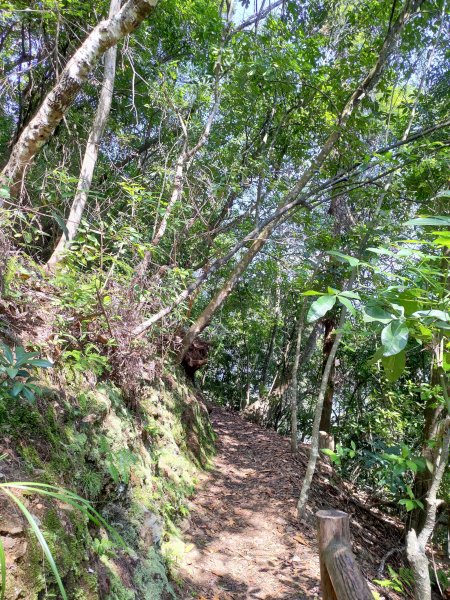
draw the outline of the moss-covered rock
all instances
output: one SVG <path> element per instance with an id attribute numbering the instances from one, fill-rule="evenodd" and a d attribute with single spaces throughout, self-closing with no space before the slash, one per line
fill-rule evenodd
<path id="1" fill-rule="evenodd" d="M 167 577 L 166 560 L 177 561 L 177 520 L 186 516 L 187 499 L 194 491 L 199 469 L 207 466 L 213 451 L 213 435 L 205 408 L 179 372 L 168 372 L 151 386 L 141 388 L 141 395 L 131 410 L 119 388 L 109 380 L 93 386 L 91 375 L 74 377 L 72 370 L 62 369 L 53 374 L 58 386 L 51 387 L 49 380 L 43 395 L 34 406 L 17 403 L 11 411 L 1 405 L 0 437 L 5 441 L 4 448 L 15 460 L 5 462 L 4 472 L 9 480 L 28 479 L 65 487 L 92 501 L 107 521 L 124 539 L 128 549 L 117 551 L 105 532 L 89 522 L 85 515 L 50 498 L 26 497 L 22 499 L 36 519 L 54 556 L 69 597 L 76 600 L 138 600 L 173 600 L 175 595 Z M 25 525 L 22 537 L 26 542 L 26 551 L 8 566 L 8 598 L 44 599 L 59 597 L 52 570 L 43 563 L 41 547 Z"/>

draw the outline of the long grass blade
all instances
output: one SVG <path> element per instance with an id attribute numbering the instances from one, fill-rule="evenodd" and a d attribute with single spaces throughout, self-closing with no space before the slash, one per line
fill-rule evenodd
<path id="1" fill-rule="evenodd" d="M 1 581 L 0 600 L 2 600 L 5 598 L 6 584 L 6 558 L 4 548 L 0 538 L 0 569 Z"/>
<path id="2" fill-rule="evenodd" d="M 21 490 L 30 493 L 36 493 L 54 498 L 68 504 L 81 511 L 91 521 L 99 527 L 102 526 L 114 537 L 117 544 L 123 548 L 126 548 L 126 543 L 114 527 L 108 524 L 102 516 L 97 512 L 89 501 L 68 490 L 51 485 L 35 482 L 8 482 L 0 484 L 0 488 L 12 488 Z"/>
<path id="3" fill-rule="evenodd" d="M 19 508 L 29 523 L 41 546 L 54 575 L 60 591 L 63 600 L 68 600 L 68 598 L 55 561 L 42 532 L 36 523 L 33 517 L 21 500 L 3 485 L 3 491 Z"/>

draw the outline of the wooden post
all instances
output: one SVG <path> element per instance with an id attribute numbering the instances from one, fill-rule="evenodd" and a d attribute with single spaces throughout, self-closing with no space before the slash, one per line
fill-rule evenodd
<path id="1" fill-rule="evenodd" d="M 349 518 L 347 513 L 336 510 L 322 510 L 317 513 L 318 523 L 318 534 L 321 580 L 323 600 L 373 600 L 373 596 L 351 550 Z"/>

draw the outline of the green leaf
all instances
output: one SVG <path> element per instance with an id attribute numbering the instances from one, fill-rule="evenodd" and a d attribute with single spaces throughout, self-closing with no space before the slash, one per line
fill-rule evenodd
<path id="1" fill-rule="evenodd" d="M 397 354 L 389 356 L 382 356 L 382 363 L 385 373 L 387 380 L 392 383 L 398 380 L 402 374 L 404 370 L 406 363 L 406 355 L 404 351 Z"/>
<path id="2" fill-rule="evenodd" d="M 13 387 L 11 391 L 11 395 L 15 397 L 18 396 L 25 386 L 25 384 L 21 382 L 16 382 Z"/>
<path id="3" fill-rule="evenodd" d="M 382 331 L 381 336 L 381 340 L 384 349 L 383 356 L 387 357 L 395 355 L 402 351 L 406 347 L 409 335 L 409 331 L 402 321 L 396 320 L 388 324 Z"/>
<path id="4" fill-rule="evenodd" d="M 421 217 L 409 220 L 404 224 L 410 226 L 424 226 L 426 225 L 441 226 L 445 227 L 450 226 L 450 216 L 436 216 L 434 217 Z"/>
<path id="5" fill-rule="evenodd" d="M 307 317 L 307 322 L 310 323 L 315 321 L 324 316 L 328 311 L 332 309 L 336 302 L 336 296 L 332 295 L 323 295 L 311 304 Z"/>
<path id="6" fill-rule="evenodd" d="M 320 296 L 325 295 L 323 294 L 325 293 L 312 290 L 309 290 L 300 294 L 303 296 Z"/>
<path id="7" fill-rule="evenodd" d="M 383 351 L 383 346 L 382 346 L 376 350 L 374 355 L 370 357 L 368 361 L 367 362 L 368 365 L 374 365 L 383 358 L 383 354 L 384 350 Z"/>
<path id="8" fill-rule="evenodd" d="M 400 505 L 404 505 L 407 511 L 408 512 L 412 511 L 416 507 L 416 503 L 412 500 L 408 499 L 401 499 L 399 502 Z"/>
<path id="9" fill-rule="evenodd" d="M 370 302 L 364 307 L 363 312 L 363 318 L 364 322 L 374 322 L 389 323 L 395 318 L 393 314 L 386 311 L 380 305 L 373 302 Z"/>
<path id="10" fill-rule="evenodd" d="M 356 315 L 356 311 L 351 302 L 349 299 L 340 295 L 338 297 L 339 302 L 341 302 L 348 310 L 353 316 Z"/>
<path id="11" fill-rule="evenodd" d="M 359 265 L 360 264 L 360 260 L 356 258 L 350 256 L 336 251 L 329 251 L 328 254 L 334 256 L 338 258 L 343 262 L 347 262 L 350 266 L 355 267 Z"/>
<path id="12" fill-rule="evenodd" d="M 66 222 L 63 215 L 60 212 L 55 209 L 54 209 L 50 211 L 50 213 L 62 231 L 64 235 L 66 240 L 69 240 L 70 236 L 69 232 L 66 225 Z"/>
<path id="13" fill-rule="evenodd" d="M 394 256 L 394 254 L 392 251 L 382 248 L 374 248 L 370 247 L 366 249 L 368 251 L 375 254 L 380 255 Z"/>
<path id="14" fill-rule="evenodd" d="M 349 291 L 343 291 L 338 294 L 341 296 L 343 296 L 347 298 L 360 300 L 360 296 L 357 292 Z"/>
<path id="15" fill-rule="evenodd" d="M 10 365 L 14 363 L 14 357 L 12 352 L 10 348 L 7 346 L 3 344 L 1 346 L 4 356 Z"/>
<path id="16" fill-rule="evenodd" d="M 33 402 L 35 400 L 35 396 L 31 390 L 27 387 L 24 387 L 23 390 L 23 394 L 25 397 L 29 402 Z"/>
<path id="17" fill-rule="evenodd" d="M 415 317 L 419 317 L 417 318 L 423 317 L 427 319 L 434 320 L 444 321 L 446 322 L 450 321 L 450 316 L 447 312 L 440 310 L 421 310 L 417 311 L 410 316 Z"/>
<path id="18" fill-rule="evenodd" d="M 34 518 L 20 499 L 13 494 L 10 490 L 3 488 L 3 492 L 18 506 L 30 525 L 37 539 L 52 570 L 59 588 L 63 600 L 68 600 L 68 598 L 57 567 L 52 554 L 43 535 Z"/>
<path id="19" fill-rule="evenodd" d="M 17 375 L 19 371 L 19 369 L 11 368 L 6 368 L 5 370 L 8 375 L 11 379 L 14 379 Z"/>
<path id="20" fill-rule="evenodd" d="M 33 359 L 28 362 L 29 365 L 35 366 L 34 367 L 46 368 L 51 368 L 53 367 L 53 363 L 45 359 Z"/>
<path id="21" fill-rule="evenodd" d="M 443 362 L 442 367 L 445 372 L 446 372 L 450 371 L 450 352 L 449 354 L 448 352 L 443 354 Z"/>

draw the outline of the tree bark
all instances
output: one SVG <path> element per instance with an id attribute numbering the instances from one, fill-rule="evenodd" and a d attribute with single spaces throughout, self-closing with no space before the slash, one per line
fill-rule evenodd
<path id="1" fill-rule="evenodd" d="M 213 298 L 194 324 L 190 327 L 183 340 L 183 345 L 179 360 L 181 361 L 194 340 L 209 324 L 214 315 L 223 304 L 248 266 L 259 251 L 264 245 L 271 233 L 271 228 L 267 227 L 261 233 L 241 260 L 237 264 L 232 274 L 225 284 Z"/>
<path id="2" fill-rule="evenodd" d="M 117 44 L 105 51 L 104 66 L 104 77 L 97 110 L 87 143 L 76 192 L 66 224 L 66 231 L 59 241 L 47 264 L 47 268 L 52 268 L 59 262 L 66 247 L 76 236 L 86 204 L 92 181 L 98 157 L 100 142 L 102 138 L 110 112 L 112 101 L 115 77 L 117 50 Z M 111 0 L 109 14 L 110 20 L 120 9 L 121 0 Z"/>
<path id="3" fill-rule="evenodd" d="M 8 162 L 1 174 L 0 182 L 10 187 L 12 195 L 18 193 L 26 171 L 41 148 L 50 138 L 58 124 L 59 124 L 95 65 L 104 52 L 115 45 L 121 38 L 135 30 L 157 4 L 158 0 L 128 0 L 119 12 L 112 17 L 99 23 L 72 57 L 64 69 L 58 82 L 44 100 L 34 117 L 23 131 L 13 149 Z"/>
<path id="4" fill-rule="evenodd" d="M 448 416 L 441 424 L 440 433 L 442 441 L 439 455 L 434 465 L 434 476 L 426 498 L 426 516 L 423 528 L 417 536 L 416 529 L 411 529 L 407 536 L 407 555 L 414 574 L 414 594 L 416 600 L 431 600 L 431 585 L 428 564 L 428 560 L 426 554 L 426 546 L 431 536 L 435 526 L 437 509 L 441 501 L 437 500 L 437 495 L 447 464 L 449 456 L 450 436 L 450 420 Z M 443 379 L 443 387 L 447 386 L 447 382 Z M 448 407 L 448 400 L 447 393 L 444 392 L 447 402 Z"/>
<path id="5" fill-rule="evenodd" d="M 317 401 L 311 438 L 311 447 L 309 459 L 306 472 L 297 506 L 297 512 L 300 519 L 304 516 L 310 488 L 314 473 L 317 460 L 319 454 L 320 424 L 324 400 L 329 377 L 332 367 L 342 336 L 342 328 L 345 323 L 347 313 L 347 309 L 343 305 L 338 325 L 338 331 L 334 339 L 323 373 Z M 349 281 L 349 290 L 353 282 Z"/>
<path id="6" fill-rule="evenodd" d="M 298 374 L 301 351 L 301 345 L 304 326 L 304 321 L 307 303 L 303 300 L 301 312 L 299 316 L 298 323 L 296 341 L 296 345 L 292 370 L 290 392 L 291 396 L 290 400 L 291 414 L 291 450 L 294 454 L 297 450 L 298 446 L 297 436 L 298 432 L 297 426 L 298 414 L 298 400 L 297 396 L 298 380 Z"/>
<path id="7" fill-rule="evenodd" d="M 335 366 L 335 360 L 333 360 L 331 367 L 324 398 L 323 408 L 320 423 L 320 430 L 329 434 L 331 433 L 331 421 L 333 404 L 334 390 Z M 322 375 L 325 371 L 326 365 L 332 348 L 335 337 L 334 330 L 336 326 L 336 320 L 332 317 L 328 317 L 325 321 L 325 328 L 323 350 L 323 360 Z"/>

